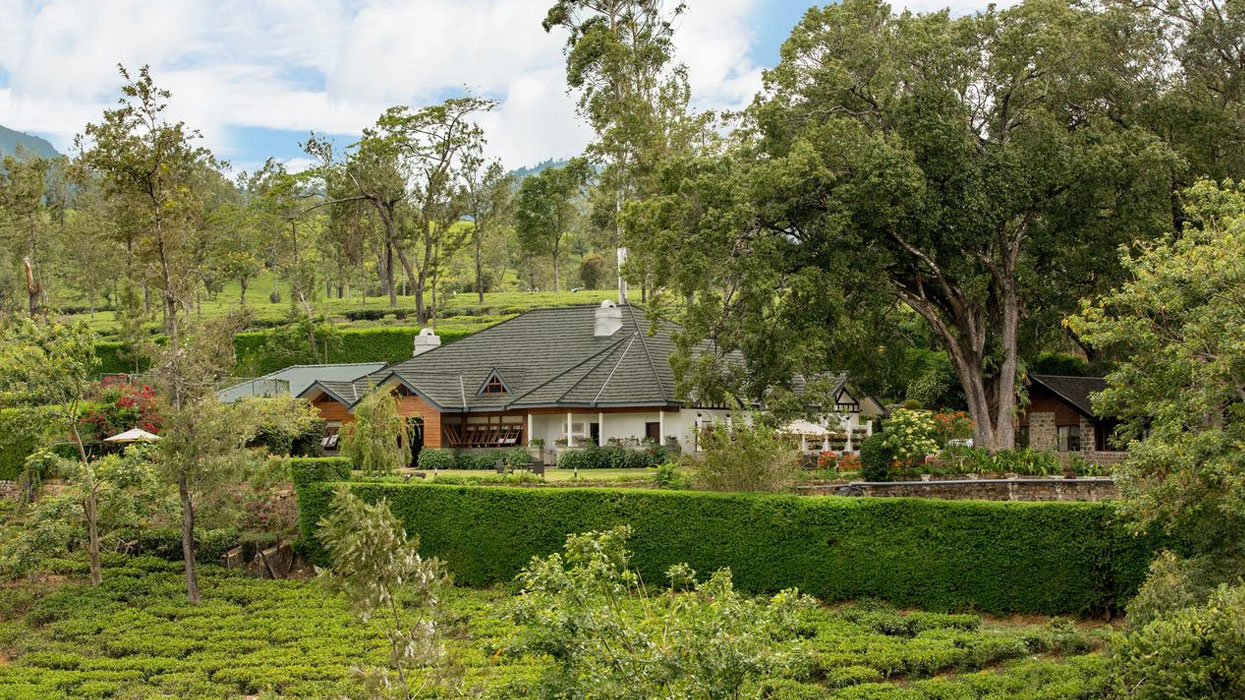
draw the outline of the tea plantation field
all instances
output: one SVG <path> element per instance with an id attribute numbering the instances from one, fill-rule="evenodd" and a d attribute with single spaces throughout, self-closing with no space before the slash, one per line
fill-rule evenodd
<path id="1" fill-rule="evenodd" d="M 203 603 L 197 607 L 184 602 L 180 564 L 147 557 L 114 562 L 98 590 L 74 583 L 11 585 L 0 590 L 0 698 L 40 700 L 62 698 L 320 698 L 345 696 L 357 690 L 351 666 L 381 664 L 387 653 L 380 628 L 356 621 L 343 600 L 325 591 L 318 581 L 267 581 L 244 578 L 212 566 L 202 571 Z M 749 689 L 748 697 L 788 700 L 847 698 L 862 700 L 1072 699 L 1101 697 L 1104 661 L 1099 651 L 1110 629 L 1049 620 L 993 621 L 974 616 L 895 611 L 881 604 L 859 603 L 835 608 L 818 608 L 806 615 L 802 644 L 811 651 L 811 661 Z M 456 588 L 448 598 L 450 646 L 472 693 L 490 697 L 509 689 L 521 697 L 522 684 L 541 673 L 545 659 L 511 652 L 516 630 L 505 616 L 512 590 Z"/>

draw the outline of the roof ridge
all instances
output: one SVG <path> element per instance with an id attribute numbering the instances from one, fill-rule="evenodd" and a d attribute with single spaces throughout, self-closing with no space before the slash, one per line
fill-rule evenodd
<path id="1" fill-rule="evenodd" d="M 606 355 L 616 349 L 622 343 L 622 339 L 619 339 L 598 351 L 587 356 L 578 362 L 562 370 L 554 372 L 554 375 L 536 384 L 521 394 L 514 396 L 512 401 L 508 402 L 507 405 L 513 404 L 524 397 L 532 393 L 538 389 L 547 385 L 556 379 L 567 374 L 573 370 L 577 369 L 595 358 L 599 356 Z"/>
<path id="2" fill-rule="evenodd" d="M 640 335 L 640 340 L 649 364 L 653 377 L 661 392 L 662 400 L 670 400 L 666 393 L 664 384 L 661 377 L 658 373 L 646 340 L 644 338 L 644 333 L 640 332 L 639 323 L 635 316 L 634 307 L 627 305 L 628 310 L 636 327 L 637 335 Z"/>
<path id="3" fill-rule="evenodd" d="M 602 383 L 593 399 L 592 404 L 596 404 L 620 365 L 625 358 L 627 353 L 634 342 L 636 337 L 640 335 L 638 331 L 632 334 L 631 339 L 626 346 L 611 370 Z M 571 390 L 569 389 L 559 398 L 564 398 L 567 393 Z M 663 392 L 663 400 L 665 399 L 664 390 Z M 579 382 L 572 386 L 578 386 Z"/>
<path id="4" fill-rule="evenodd" d="M 627 344 L 623 346 L 621 337 L 618 342 L 611 346 L 611 352 L 603 354 L 598 361 L 585 371 L 563 392 L 558 397 L 559 401 L 582 383 L 586 379 L 598 368 L 602 366 L 614 353 L 619 347 L 623 348 L 622 356 L 625 356 L 627 351 L 634 340 L 634 333 L 627 338 Z"/>

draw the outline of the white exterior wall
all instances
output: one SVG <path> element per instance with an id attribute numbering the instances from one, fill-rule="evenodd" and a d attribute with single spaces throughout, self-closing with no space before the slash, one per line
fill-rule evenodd
<path id="1" fill-rule="evenodd" d="M 668 410 L 663 413 L 656 410 L 599 413 L 578 411 L 572 413 L 572 423 L 582 430 L 573 435 L 572 445 L 581 446 L 590 434 L 590 424 L 598 422 L 602 423 L 601 444 L 609 444 L 611 439 L 626 440 L 633 438 L 641 441 L 645 436 L 645 424 L 649 422 L 664 423 L 662 438 L 663 444 L 668 436 L 675 436 L 684 452 L 691 452 L 695 446 L 698 417 L 701 423 L 724 422 L 730 412 L 723 410 L 683 408 L 679 410 Z M 567 413 L 541 413 L 530 414 L 531 438 L 544 438 L 546 449 L 555 448 L 558 440 L 567 436 Z"/>

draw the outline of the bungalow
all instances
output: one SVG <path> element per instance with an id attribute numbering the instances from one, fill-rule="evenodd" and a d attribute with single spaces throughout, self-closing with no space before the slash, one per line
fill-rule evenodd
<path id="1" fill-rule="evenodd" d="M 1103 378 L 1050 375 L 1028 375 L 1029 402 L 1018 418 L 1017 445 L 1052 451 L 1066 459 L 1075 455 L 1092 462 L 1109 463 L 1121 461 L 1126 456 L 1124 452 L 1114 450 L 1109 441 L 1112 433 L 1118 421 L 1111 417 L 1101 415 L 1094 410 L 1091 398 L 1093 394 L 1106 388 L 1108 383 Z"/>
<path id="2" fill-rule="evenodd" d="M 429 328 L 415 339 L 414 357 L 352 381 L 317 380 L 298 394 L 318 407 L 332 433 L 352 419 L 353 407 L 374 387 L 399 395 L 401 412 L 412 420 L 415 446 L 435 448 L 490 448 L 541 444 L 556 449 L 580 447 L 588 441 L 598 444 L 641 445 L 646 439 L 693 451 L 702 425 L 726 420 L 732 407 L 699 401 L 686 402 L 676 395 L 674 376 L 669 359 L 675 349 L 672 334 L 678 326 L 659 320 L 650 336 L 650 320 L 640 308 L 605 301 L 598 305 L 532 310 L 445 346 Z M 859 411 L 858 402 L 844 409 Z"/>

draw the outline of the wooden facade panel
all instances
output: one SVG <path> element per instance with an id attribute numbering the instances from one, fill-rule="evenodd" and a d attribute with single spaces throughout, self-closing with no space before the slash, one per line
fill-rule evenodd
<path id="1" fill-rule="evenodd" d="M 407 394 L 399 395 L 399 414 L 405 416 L 418 416 L 423 419 L 424 427 L 424 447 L 439 448 L 443 446 L 443 435 L 441 416 L 440 412 L 427 402 L 418 396 Z"/>
<path id="2" fill-rule="evenodd" d="M 347 407 L 325 396 L 312 402 L 319 412 L 322 419 L 332 422 L 340 422 L 344 423 L 354 421 L 353 415 L 349 413 Z"/>
<path id="3" fill-rule="evenodd" d="M 1055 425 L 1078 425 L 1081 417 L 1080 412 L 1056 395 L 1038 386 L 1031 386 L 1030 391 L 1030 403 L 1023 413 L 1019 417 L 1019 425 L 1028 425 L 1028 413 L 1054 413 Z"/>

